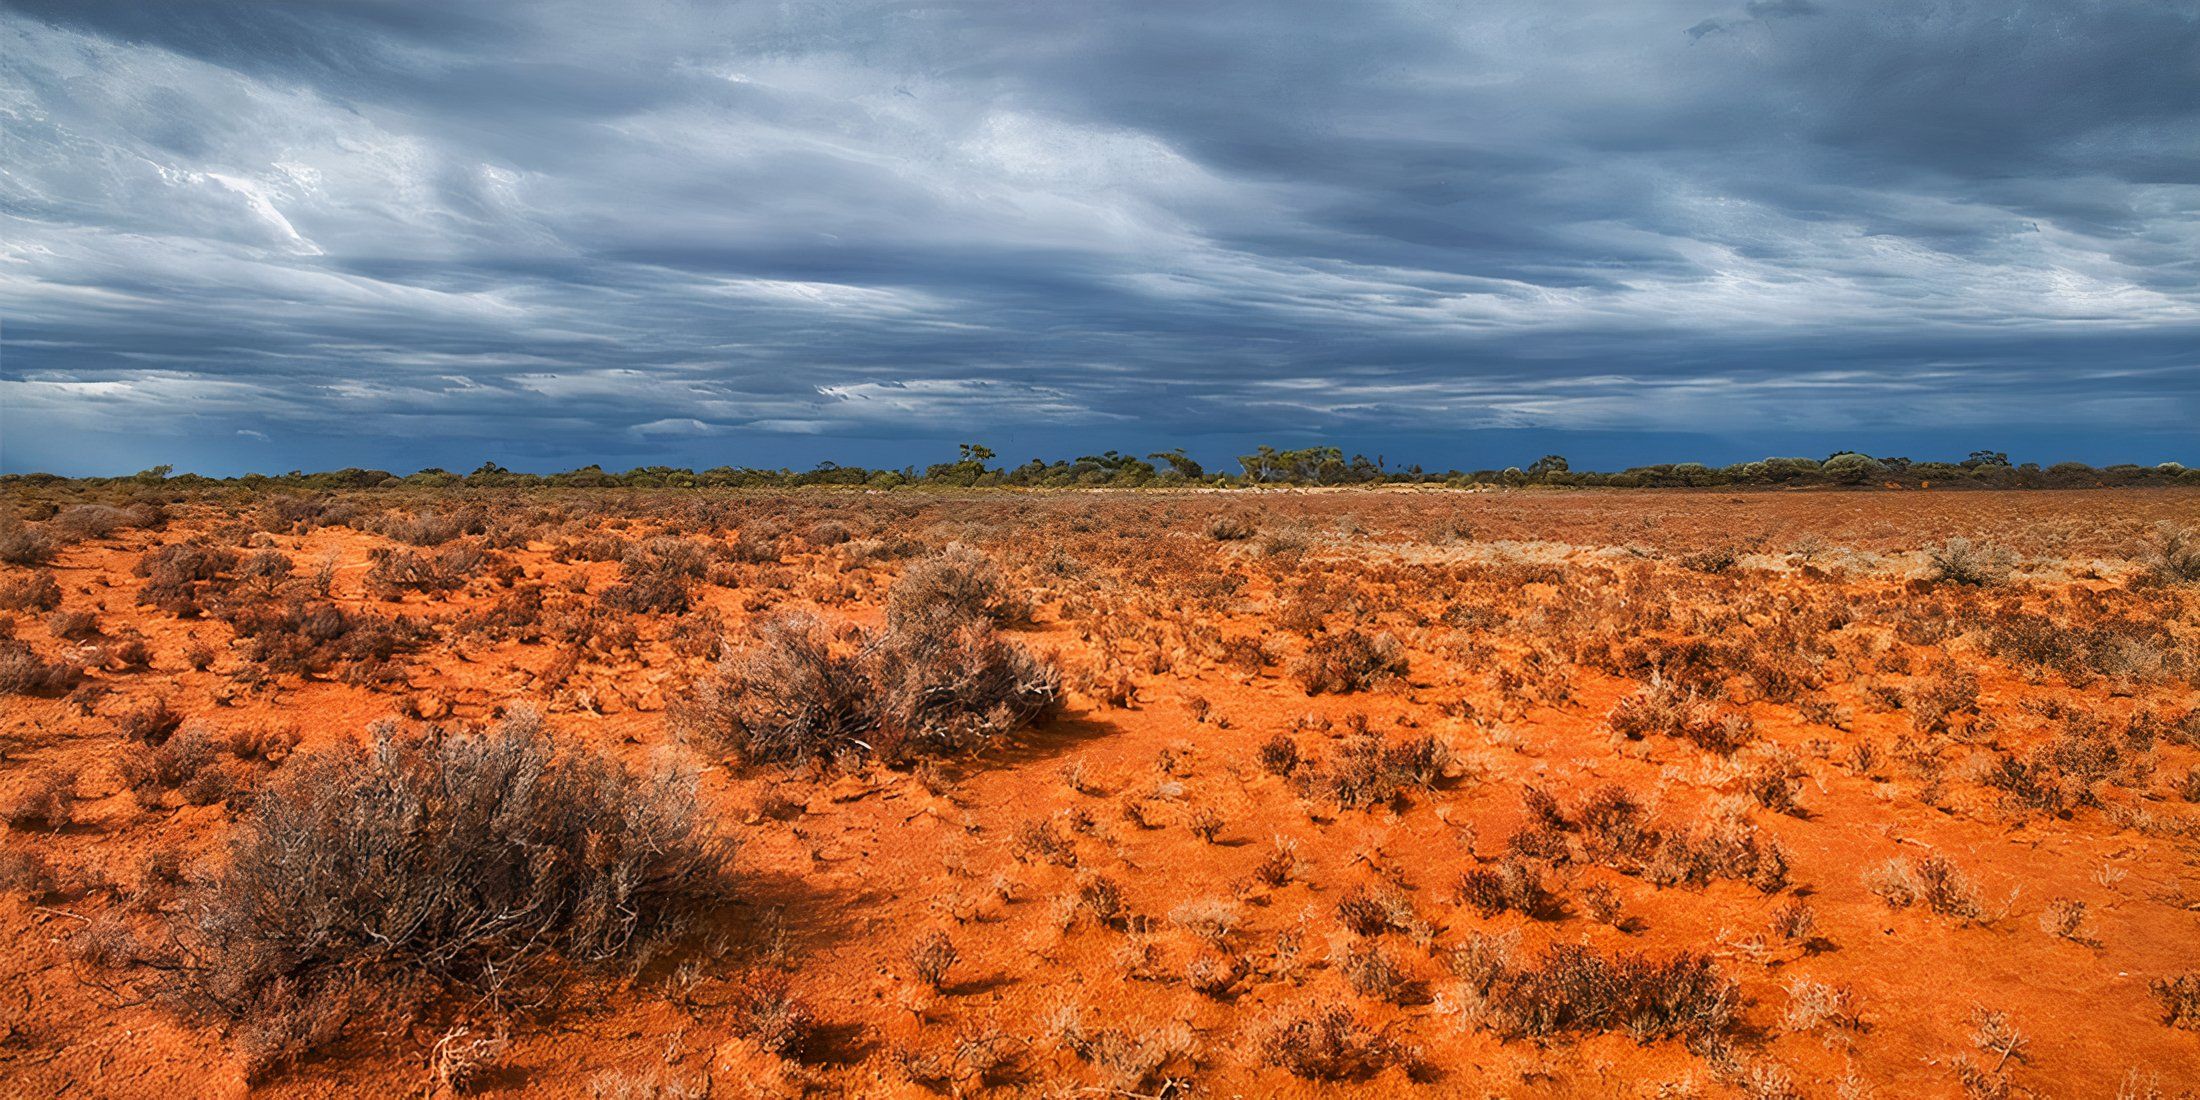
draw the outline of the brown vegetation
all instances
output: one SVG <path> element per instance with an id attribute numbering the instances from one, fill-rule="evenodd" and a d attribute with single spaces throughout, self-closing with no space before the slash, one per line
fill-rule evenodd
<path id="1" fill-rule="evenodd" d="M 2200 1050 L 2189 866 L 2200 829 L 2200 608 L 2188 490 L 2128 494 L 1205 492 L 1117 494 L 443 490 L 183 493 L 147 486 L 26 486 L 0 516 L 0 878 L 1 1092 L 276 1095 L 1397 1095 L 2134 1095 L 2181 1086 Z"/>

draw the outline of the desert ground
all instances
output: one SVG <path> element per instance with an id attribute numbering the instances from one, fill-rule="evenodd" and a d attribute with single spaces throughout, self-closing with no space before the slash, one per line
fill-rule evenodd
<path id="1" fill-rule="evenodd" d="M 2180 489 L 2019 492 L 1376 491 L 1064 492 L 209 491 L 25 485 L 9 490 L 0 553 L 0 1094 L 30 1096 L 758 1095 L 2158 1097 L 2200 1088 L 2200 619 L 2200 492 Z"/>

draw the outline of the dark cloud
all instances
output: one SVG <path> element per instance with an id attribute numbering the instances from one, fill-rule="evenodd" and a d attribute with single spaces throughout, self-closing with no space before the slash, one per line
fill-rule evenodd
<path id="1" fill-rule="evenodd" d="M 2200 325 L 2200 10 L 2165 0 L 1662 0 L 1601 4 L 1134 3 L 1082 9 L 990 4 L 471 3 L 34 0 L 0 5 L 1 220 L 0 468 L 107 470 L 165 449 L 212 469 L 479 461 L 925 461 L 955 437 L 1055 448 L 1328 440 L 1410 461 L 1477 463 L 1568 438 L 1632 462 L 1688 441 L 1715 458 L 1809 441 L 1905 450 L 1953 431 L 2079 451 L 2190 447 Z"/>

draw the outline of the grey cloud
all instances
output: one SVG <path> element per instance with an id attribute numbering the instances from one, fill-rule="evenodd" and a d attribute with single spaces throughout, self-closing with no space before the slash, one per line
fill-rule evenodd
<path id="1" fill-rule="evenodd" d="M 5 469 L 87 462 L 72 440 L 109 431 L 190 446 L 210 435 L 241 442 L 234 462 L 316 465 L 334 432 L 434 440 L 439 454 L 716 454 L 767 462 L 780 448 L 925 440 L 1029 431 L 1166 446 L 1215 431 L 1328 434 L 1349 443 L 1431 428 L 1742 434 L 1813 422 L 1890 435 L 1949 422 L 2051 438 L 2072 422 L 2106 440 L 2135 420 L 2167 432 L 2199 411 L 2189 368 L 2200 316 L 2200 13 L 2172 3 L 2077 0 L 1544 4 L 1137 3 L 1064 13 L 1019 5 L 608 3 L 40 3 L 0 11 L 0 97 L 11 162 L 0 182 L 0 299 L 8 303 L 0 383 Z"/>

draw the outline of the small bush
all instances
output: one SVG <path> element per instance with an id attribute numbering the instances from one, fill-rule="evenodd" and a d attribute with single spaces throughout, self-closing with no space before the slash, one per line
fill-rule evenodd
<path id="1" fill-rule="evenodd" d="M 2055 898 L 2049 902 L 2038 918 L 2039 927 L 2048 934 L 2079 943 L 2091 943 L 2092 937 L 2085 927 L 2088 917 L 2088 907 L 2085 902 L 2068 898 Z"/>
<path id="2" fill-rule="evenodd" d="M 1770 926 L 1773 933 L 1792 943 L 1809 944 L 1818 934 L 1818 920 L 1816 910 L 1802 898 L 1792 898 L 1773 911 Z"/>
<path id="3" fill-rule="evenodd" d="M 788 977 L 780 970 L 756 970 L 748 973 L 735 984 L 730 1000 L 734 1032 L 754 1042 L 764 1051 L 786 1058 L 799 1060 L 807 1054 L 819 1031 L 819 1024 L 809 1004 L 793 990 Z"/>
<path id="4" fill-rule="evenodd" d="M 1248 518 L 1232 514 L 1223 514 L 1211 518 L 1204 529 L 1209 538 L 1219 542 L 1230 542 L 1241 541 L 1252 538 L 1259 530 Z"/>
<path id="5" fill-rule="evenodd" d="M 909 953 L 909 961 L 913 971 L 924 984 L 935 991 L 947 988 L 953 967 L 960 958 L 959 952 L 945 932 L 936 930 L 919 937 Z"/>
<path id="6" fill-rule="evenodd" d="M 45 564 L 53 558 L 55 550 L 52 539 L 42 531 L 28 527 L 11 514 L 0 515 L 0 562 L 17 565 L 36 566 Z"/>
<path id="7" fill-rule="evenodd" d="M 1339 1005 L 1310 1006 L 1264 1024 L 1255 1036 L 1255 1056 L 1265 1064 L 1277 1066 L 1298 1077 L 1317 1081 L 1345 1081 L 1369 1077 L 1405 1060 L 1406 1052 L 1390 1039 L 1359 1021 L 1349 1008 Z"/>
<path id="8" fill-rule="evenodd" d="M 1242 957 L 1203 952 L 1192 957 L 1186 965 L 1185 976 L 1186 986 L 1202 996 L 1219 999 L 1229 997 L 1248 973 L 1248 965 Z"/>
<path id="9" fill-rule="evenodd" d="M 182 726 L 185 716 L 174 710 L 165 695 L 121 714 L 113 720 L 116 732 L 129 741 L 146 744 L 157 745 L 165 741 Z"/>
<path id="10" fill-rule="evenodd" d="M 1658 885 L 1701 884 L 1717 879 L 1745 881 L 1766 894 L 1777 893 L 1788 884 L 1791 860 L 1785 847 L 1738 813 L 1715 811 L 1686 833 L 1662 833 L 1643 873 Z"/>
<path id="11" fill-rule="evenodd" d="M 1343 808 L 1370 808 L 1390 804 L 1409 789 L 1432 789 L 1453 761 L 1449 747 L 1429 734 L 1392 745 L 1373 732 L 1361 732 L 1347 741 L 1330 767 L 1319 772 L 1300 771 L 1298 782 L 1305 788 L 1324 790 Z"/>
<path id="12" fill-rule="evenodd" d="M 56 638 L 71 641 L 87 641 L 101 636 L 102 629 L 96 614 L 90 611 L 54 611 L 47 619 L 48 631 Z"/>
<path id="13" fill-rule="evenodd" d="M 2011 566 L 2009 554 L 1991 545 L 1975 544 L 1964 538 L 1953 538 L 1926 550 L 1930 578 L 1937 582 L 1971 586 L 1984 586 L 1997 583 L 2007 575 Z"/>
<path id="14" fill-rule="evenodd" d="M 1259 761 L 1264 771 L 1279 777 L 1288 777 L 1296 770 L 1301 762 L 1300 750 L 1296 742 L 1287 734 L 1278 733 L 1259 749 Z"/>
<path id="15" fill-rule="evenodd" d="M 1411 980 L 1379 942 L 1371 939 L 1359 939 L 1346 946 L 1340 970 L 1347 986 L 1360 995 L 1382 1002 L 1403 1004 L 1412 999 L 1417 993 L 1417 984 Z"/>
<path id="16" fill-rule="evenodd" d="M 204 589 L 238 567 L 239 557 L 234 551 L 199 540 L 191 540 L 159 547 L 140 556 L 132 571 L 147 580 L 136 595 L 137 603 L 184 617 L 192 617 L 201 613 L 200 596 Z"/>
<path id="17" fill-rule="evenodd" d="M 1005 625 L 1028 618 L 1028 607 L 1010 591 L 998 568 L 983 554 L 961 543 L 953 543 L 936 553 L 913 562 L 890 589 L 887 602 L 887 622 L 890 629 L 926 628 L 940 629 L 979 619 Z"/>
<path id="18" fill-rule="evenodd" d="M 1307 653 L 1292 669 L 1293 678 L 1308 695 L 1353 693 L 1395 682 L 1406 674 L 1408 665 L 1401 646 L 1387 634 L 1368 635 L 1354 628 L 1339 633 L 1320 636 L 1311 644 Z"/>
<path id="19" fill-rule="evenodd" d="M 237 828 L 225 870 L 195 890 L 171 927 L 188 960 L 175 972 L 170 994 L 187 1006 L 241 1023 L 240 1047 L 257 1069 L 302 1053 L 334 1037 L 361 1008 L 360 990 L 398 999 L 462 989 L 493 1000 L 516 987 L 555 986 L 562 963 L 585 967 L 636 959 L 703 904 L 721 899 L 722 852 L 696 811 L 691 780 L 668 772 L 640 781 L 606 758 L 577 749 L 555 754 L 533 711 L 519 707 L 503 724 L 486 733 L 454 733 L 431 727 L 412 739 L 383 724 L 368 745 L 330 748 L 295 760 L 276 777 Z"/>
<path id="20" fill-rule="evenodd" d="M 1459 901 L 1474 908 L 1486 918 L 1509 910 L 1536 919 L 1553 919 L 1560 913 L 1558 899 L 1544 887 L 1541 869 L 1517 855 L 1509 855 L 1491 866 L 1471 869 L 1463 873 L 1454 891 Z"/>
<path id="21" fill-rule="evenodd" d="M 58 877 L 46 855 L 34 848 L 12 844 L 0 845 L 0 891 L 18 894 L 37 900 L 47 897 L 58 888 Z"/>
<path id="22" fill-rule="evenodd" d="M 74 689 L 83 681 L 85 674 L 83 667 L 70 662 L 48 662 L 39 658 L 27 643 L 11 638 L 0 638 L 0 693 L 31 695 L 58 695 Z"/>
<path id="23" fill-rule="evenodd" d="M 1072 1003 L 1059 1009 L 1048 1022 L 1047 1030 L 1058 1047 L 1103 1073 L 1104 1088 L 1084 1090 L 1119 1095 L 1147 1095 L 1154 1092 L 1171 1093 L 1173 1089 L 1154 1089 L 1153 1082 L 1187 1074 L 1199 1055 L 1199 1042 L 1187 1026 L 1177 1023 L 1144 1029 L 1093 1027 L 1086 1022 L 1083 1010 Z"/>
<path id="24" fill-rule="evenodd" d="M 834 631 L 814 617 L 793 615 L 763 621 L 748 647 L 730 647 L 716 668 L 694 684 L 674 715 L 682 727 L 728 745 L 737 757 L 748 762 L 829 761 L 844 755 L 881 756 L 888 760 L 966 751 L 1049 714 L 1059 698 L 1059 678 L 1055 671 L 977 620 L 950 627 Z"/>
<path id="25" fill-rule="evenodd" d="M 1506 1037 L 1546 1037 L 1569 1032 L 1588 1033 L 1623 1030 L 1642 1043 L 1674 1037 L 1706 1041 L 1728 1032 L 1735 1023 L 1739 997 L 1737 984 L 1720 973 L 1708 955 L 1688 951 L 1662 961 L 1627 955 L 1607 958 L 1580 944 L 1554 944 L 1539 963 L 1521 969 L 1494 961 L 1480 975 L 1483 1020 Z"/>
<path id="26" fill-rule="evenodd" d="M 29 611 L 50 611 L 59 607 L 63 595 L 51 572 L 35 572 L 0 583 L 0 610 Z"/>
<path id="27" fill-rule="evenodd" d="M 72 770 L 57 767 L 41 770 L 0 800 L 0 820 L 15 829 L 41 828 L 55 831 L 73 823 L 77 774 Z"/>
<path id="28" fill-rule="evenodd" d="M 1272 888 L 1279 888 L 1286 885 L 1298 877 L 1302 871 L 1302 864 L 1297 854 L 1297 842 L 1289 837 L 1277 836 L 1272 838 L 1270 851 L 1252 868 L 1251 876 L 1254 881 Z"/>
<path id="29" fill-rule="evenodd" d="M 840 545 L 851 541 L 854 536 L 848 525 L 836 520 L 824 520 L 810 526 L 804 536 L 805 540 L 813 546 L 822 548 Z"/>
<path id="30" fill-rule="evenodd" d="M 1372 887 L 1357 884 L 1340 898 L 1336 907 L 1340 922 L 1356 936 L 1373 936 L 1393 931 L 1413 933 L 1426 927 L 1415 913 L 1409 897 L 1395 885 L 1383 884 Z"/>
<path id="31" fill-rule="evenodd" d="M 1713 752 L 1730 753 L 1756 738 L 1754 725 L 1746 713 L 1722 709 L 1699 699 L 1693 691 L 1685 691 L 1673 682 L 1659 677 L 1646 686 L 1618 701 L 1606 720 L 1613 732 L 1634 741 L 1655 733 L 1689 741 Z"/>
<path id="32" fill-rule="evenodd" d="M 1865 886 L 1891 908 L 1899 909 L 1921 904 L 1934 913 L 1976 923 L 1983 915 L 1975 886 L 1952 860 L 1936 853 L 1914 861 L 1904 858 L 1891 859 L 1868 872 L 1865 877 Z"/>
<path id="33" fill-rule="evenodd" d="M 2164 524 L 2159 530 L 2157 538 L 2151 548 L 2150 564 L 2156 576 L 2167 582 L 2178 584 L 2200 582 L 2200 536 L 2190 529 Z"/>
<path id="34" fill-rule="evenodd" d="M 2200 1030 L 2200 969 L 2150 981 L 2149 990 L 2164 1009 L 2164 1022 L 2173 1027 Z"/>

